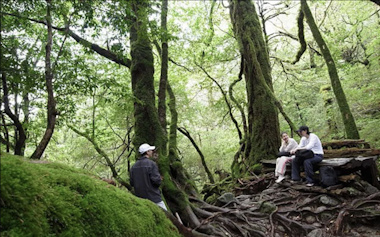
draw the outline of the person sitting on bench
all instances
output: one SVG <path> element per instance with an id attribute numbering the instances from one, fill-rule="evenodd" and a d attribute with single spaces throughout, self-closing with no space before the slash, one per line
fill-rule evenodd
<path id="1" fill-rule="evenodd" d="M 276 181 L 274 182 L 279 183 L 285 179 L 286 164 L 292 160 L 295 156 L 290 154 L 290 151 L 294 149 L 298 146 L 298 144 L 293 138 L 289 138 L 288 134 L 285 132 L 281 132 L 281 137 L 282 141 L 281 146 L 279 149 L 278 157 L 276 161 L 275 176 L 276 177 L 278 177 Z"/>
<path id="2" fill-rule="evenodd" d="M 302 137 L 299 144 L 296 148 L 291 151 L 291 154 L 295 154 L 295 158 L 292 161 L 292 179 L 295 183 L 301 180 L 300 175 L 300 166 L 303 163 L 306 176 L 306 182 L 307 182 L 306 186 L 310 187 L 314 185 L 314 179 L 313 181 L 314 171 L 314 166 L 322 161 L 324 154 L 322 144 L 318 136 L 310 132 L 308 126 L 301 126 L 297 131 L 300 135 Z"/>

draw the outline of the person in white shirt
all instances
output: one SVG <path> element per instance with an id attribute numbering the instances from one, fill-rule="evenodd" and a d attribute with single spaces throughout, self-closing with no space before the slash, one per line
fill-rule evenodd
<path id="1" fill-rule="evenodd" d="M 300 166 L 303 163 L 306 176 L 306 182 L 307 182 L 306 186 L 310 187 L 314 185 L 314 179 L 313 181 L 314 171 L 314 166 L 322 161 L 324 154 L 322 144 L 318 136 L 313 133 L 310 133 L 308 126 L 301 126 L 297 131 L 302 137 L 299 144 L 296 148 L 291 151 L 291 154 L 295 154 L 297 150 L 304 149 L 313 151 L 314 157 L 307 159 L 303 159 L 297 156 L 292 160 L 292 181 L 301 181 L 300 174 Z"/>
<path id="2" fill-rule="evenodd" d="M 278 177 L 276 181 L 274 182 L 279 183 L 285 179 L 286 164 L 292 160 L 295 156 L 290 154 L 290 151 L 294 149 L 298 146 L 298 144 L 293 138 L 289 138 L 288 134 L 286 132 L 282 132 L 281 135 L 282 142 L 280 147 L 279 150 L 280 157 L 276 159 L 275 177 Z M 289 153 L 285 155 L 281 155 L 281 153 Z"/>

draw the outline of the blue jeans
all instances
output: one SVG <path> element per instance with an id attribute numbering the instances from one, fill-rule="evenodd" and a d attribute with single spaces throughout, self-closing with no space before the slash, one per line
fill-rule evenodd
<path id="1" fill-rule="evenodd" d="M 307 183 L 314 183 L 313 179 L 314 173 L 314 165 L 315 165 L 321 162 L 323 158 L 323 154 L 315 154 L 313 158 L 307 159 L 303 159 L 301 158 L 296 156 L 292 161 L 292 180 L 294 180 L 298 181 L 301 179 L 300 176 L 300 166 L 303 162 L 305 172 L 306 174 L 306 179 Z"/>

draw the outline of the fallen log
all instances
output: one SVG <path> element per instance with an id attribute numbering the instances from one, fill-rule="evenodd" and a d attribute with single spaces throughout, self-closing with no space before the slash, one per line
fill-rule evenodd
<path id="1" fill-rule="evenodd" d="M 341 148 L 343 149 L 331 150 L 324 150 L 324 158 L 328 158 L 345 157 L 352 157 L 365 156 L 363 157 L 371 156 L 375 156 L 380 155 L 380 149 L 376 149 L 370 148 L 371 149 L 353 148 Z"/>
<path id="2" fill-rule="evenodd" d="M 345 140 L 335 140 L 327 142 L 323 142 L 322 145 L 323 149 L 327 150 L 336 149 L 340 149 L 344 147 L 349 148 L 354 148 L 352 147 L 359 148 L 370 149 L 370 144 L 363 139 L 347 139 Z"/>

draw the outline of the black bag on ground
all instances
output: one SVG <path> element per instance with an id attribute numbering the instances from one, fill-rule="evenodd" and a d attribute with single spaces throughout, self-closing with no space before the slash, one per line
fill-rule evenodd
<path id="1" fill-rule="evenodd" d="M 278 152 L 277 155 L 277 157 L 287 156 L 291 156 L 290 153 L 291 152 Z"/>
<path id="2" fill-rule="evenodd" d="M 320 181 L 320 185 L 325 188 L 331 186 L 338 184 L 338 178 L 337 174 L 335 170 L 332 166 L 323 166 L 319 168 Z"/>
<path id="3" fill-rule="evenodd" d="M 298 156 L 299 158 L 300 159 L 309 159 L 314 157 L 314 155 L 313 151 L 304 149 L 300 149 L 302 150 L 297 150 L 295 154 L 297 158 Z"/>

